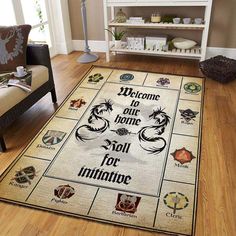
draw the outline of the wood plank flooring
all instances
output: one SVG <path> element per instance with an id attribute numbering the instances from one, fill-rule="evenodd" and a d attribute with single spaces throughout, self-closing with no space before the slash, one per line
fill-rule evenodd
<path id="1" fill-rule="evenodd" d="M 196 236 L 210 235 L 215 236 L 234 236 L 236 233 L 236 81 L 226 85 L 222 85 L 212 80 L 207 80 L 206 85 L 204 111 L 203 133 L 199 193 L 197 212 L 197 217 Z M 70 217 L 55 214 L 4 203 L 0 203 L 0 235 L 21 236 L 47 235 L 92 236 L 156 236 L 160 234 L 121 227 Z M 7 153 L 0 153 L 0 175 L 6 169 L 22 150 L 37 133 L 53 113 L 57 107 L 52 105 L 50 95 L 48 94 L 22 116 L 17 119 L 14 123 L 7 131 L 5 136 L 8 149 Z M 104 54 L 99 54 L 101 58 L 96 64 L 124 68 L 156 72 L 195 76 L 201 75 L 198 69 L 198 62 L 196 61 L 150 57 L 132 56 L 118 56 L 113 58 L 111 63 L 106 63 Z M 63 55 L 56 56 L 52 61 L 59 106 L 72 89 L 79 81 L 83 75 L 91 65 L 81 65 L 76 62 L 76 58 L 81 54 L 79 52 L 75 52 L 67 56 Z"/>

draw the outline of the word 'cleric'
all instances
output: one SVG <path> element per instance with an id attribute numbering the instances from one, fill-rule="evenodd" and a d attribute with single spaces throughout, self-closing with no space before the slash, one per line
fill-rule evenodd
<path id="1" fill-rule="evenodd" d="M 134 89 L 132 88 L 126 87 L 122 87 L 121 86 L 120 91 L 117 95 L 119 96 L 123 96 L 128 97 L 128 96 L 132 98 L 142 99 L 153 100 L 158 101 L 160 99 L 160 95 L 154 94 L 143 93 L 139 91 L 134 91 Z"/>

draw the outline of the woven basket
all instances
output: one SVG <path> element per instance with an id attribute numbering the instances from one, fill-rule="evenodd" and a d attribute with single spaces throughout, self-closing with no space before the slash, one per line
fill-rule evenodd
<path id="1" fill-rule="evenodd" d="M 220 56 L 216 56 L 216 57 L 200 62 L 199 66 L 203 74 L 207 77 L 222 83 L 226 83 L 236 79 L 236 60 L 230 59 L 226 57 Z"/>

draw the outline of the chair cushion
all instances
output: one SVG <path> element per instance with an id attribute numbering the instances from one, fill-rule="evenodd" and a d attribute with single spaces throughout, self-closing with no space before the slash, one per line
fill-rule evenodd
<path id="1" fill-rule="evenodd" d="M 2 27 L 1 25 L 0 30 L 0 72 L 15 71 L 16 67 L 19 66 L 26 66 L 26 53 L 28 37 L 31 27 L 30 25 L 19 25 L 21 26 Z"/>
<path id="2" fill-rule="evenodd" d="M 1 116 L 17 104 L 23 100 L 36 90 L 42 85 L 49 80 L 49 75 L 47 67 L 39 65 L 35 65 L 33 66 L 27 66 L 27 69 L 32 71 L 32 92 L 28 93 L 19 88 L 15 87 L 1 88 L 0 91 L 0 116 Z"/>

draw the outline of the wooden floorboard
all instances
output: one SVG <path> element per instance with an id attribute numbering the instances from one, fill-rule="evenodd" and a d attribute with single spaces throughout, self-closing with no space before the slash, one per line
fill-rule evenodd
<path id="1" fill-rule="evenodd" d="M 197 211 L 197 219 L 196 236 L 210 235 L 215 236 L 236 235 L 236 81 L 223 85 L 211 80 L 207 80 L 206 85 L 204 110 L 203 131 L 200 176 L 199 193 Z M 156 236 L 160 234 L 121 227 L 60 215 L 13 205 L 0 203 L 0 235 L 23 236 L 45 235 L 110 236 Z M 8 152 L 0 154 L 0 174 L 6 169 L 29 142 L 37 133 L 58 107 L 52 104 L 50 94 L 48 94 L 29 110 L 19 118 L 14 123 L 7 131 L 5 136 Z M 99 54 L 101 58 L 95 65 L 110 66 L 138 70 L 194 76 L 201 76 L 197 61 L 139 56 L 124 56 L 120 55 L 112 58 L 112 62 L 106 64 L 104 54 Z M 60 55 L 55 57 L 52 61 L 59 106 L 65 98 L 82 77 L 85 72 L 89 69 L 91 65 L 81 65 L 76 62 L 79 52 L 75 52 L 69 55 Z"/>

